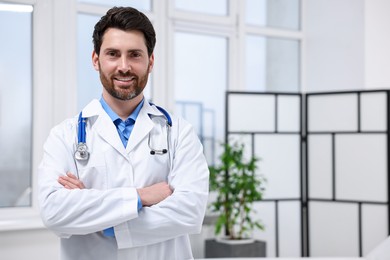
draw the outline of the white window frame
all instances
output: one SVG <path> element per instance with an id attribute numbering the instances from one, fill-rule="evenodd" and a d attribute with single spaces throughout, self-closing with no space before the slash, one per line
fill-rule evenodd
<path id="1" fill-rule="evenodd" d="M 51 57 L 53 44 L 50 35 L 45 32 L 52 30 L 52 23 L 48 22 L 44 17 L 51 13 L 51 0 L 42 1 L 34 0 L 8 0 L 7 3 L 14 4 L 24 4 L 34 6 L 32 25 L 33 35 L 32 34 L 33 53 L 33 79 L 32 83 L 33 93 L 32 149 L 32 165 L 31 169 L 32 189 L 32 203 L 30 207 L 0 208 L 0 231 L 25 229 L 40 228 L 42 225 L 39 215 L 36 196 L 37 178 L 37 167 L 40 159 L 40 155 L 43 151 L 42 146 L 36 144 L 42 144 L 48 133 L 48 127 L 52 122 L 52 112 L 50 104 L 52 101 L 52 90 L 51 92 L 53 65 Z M 47 14 L 45 15 L 37 15 L 39 14 Z"/>
<path id="2" fill-rule="evenodd" d="M 228 16 L 215 16 L 207 14 L 192 13 L 186 11 L 176 10 L 174 4 L 174 0 L 169 0 L 168 11 L 168 41 L 166 44 L 168 49 L 169 57 L 165 59 L 168 63 L 167 65 L 169 78 L 168 79 L 168 87 L 165 91 L 168 93 L 167 106 L 173 111 L 175 106 L 174 93 L 174 54 L 174 38 L 175 32 L 193 33 L 198 34 L 224 37 L 227 39 L 228 47 L 228 63 L 227 65 L 228 69 L 227 73 L 228 77 L 227 81 L 229 89 L 237 74 L 235 73 L 237 61 L 237 57 L 239 53 L 235 51 L 237 46 L 237 39 L 235 31 L 237 20 L 236 12 L 237 8 L 237 1 L 228 0 L 228 8 L 229 12 Z M 226 66 L 225 64 L 221 64 L 221 66 Z"/>
<path id="3" fill-rule="evenodd" d="M 304 24 L 305 10 L 306 0 L 301 0 L 300 11 L 300 30 L 290 30 L 278 28 L 274 28 L 251 25 L 246 24 L 245 17 L 245 1 L 240 1 L 239 10 L 239 26 L 238 30 L 239 38 L 239 48 L 240 52 L 239 59 L 240 68 L 238 81 L 236 85 L 238 87 L 231 90 L 241 90 L 245 89 L 246 84 L 245 73 L 244 69 L 246 64 L 245 59 L 246 48 L 245 39 L 247 35 L 251 35 L 261 37 L 273 37 L 283 39 L 296 40 L 300 42 L 300 51 L 299 49 L 300 57 L 300 67 L 299 69 L 300 73 L 299 77 L 300 81 L 300 91 L 302 92 L 305 88 L 304 66 L 305 60 L 305 51 L 304 53 L 306 43 L 304 35 Z"/>

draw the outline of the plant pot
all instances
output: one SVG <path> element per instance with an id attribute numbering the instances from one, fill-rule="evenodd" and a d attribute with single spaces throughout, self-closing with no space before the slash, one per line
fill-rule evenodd
<path id="1" fill-rule="evenodd" d="M 217 239 L 207 239 L 205 243 L 205 258 L 232 257 L 266 257 L 266 242 L 251 239 L 245 240 L 239 240 Z"/>

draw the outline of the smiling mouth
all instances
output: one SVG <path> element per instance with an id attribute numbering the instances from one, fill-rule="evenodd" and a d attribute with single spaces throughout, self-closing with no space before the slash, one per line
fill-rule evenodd
<path id="1" fill-rule="evenodd" d="M 136 77 L 134 76 L 128 76 L 126 77 L 120 76 L 116 77 L 114 77 L 114 82 L 116 82 L 115 85 L 120 88 L 124 88 L 126 89 L 131 87 L 136 81 Z"/>
<path id="2" fill-rule="evenodd" d="M 116 80 L 122 82 L 128 82 L 134 80 L 134 77 L 115 77 L 117 78 L 113 78 Z"/>

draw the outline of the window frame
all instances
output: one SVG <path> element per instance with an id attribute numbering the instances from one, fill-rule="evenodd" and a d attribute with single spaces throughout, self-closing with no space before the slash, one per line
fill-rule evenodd
<path id="1" fill-rule="evenodd" d="M 10 4 L 21 4 L 33 6 L 34 10 L 32 14 L 32 76 L 32 104 L 33 108 L 32 115 L 32 151 L 31 180 L 32 190 L 31 205 L 26 207 L 8 207 L 0 208 L 0 231 L 37 228 L 42 226 L 39 216 L 36 197 L 36 193 L 33 188 L 37 187 L 36 180 L 36 169 L 39 162 L 37 154 L 42 153 L 42 149 L 35 144 L 41 141 L 47 120 L 43 120 L 41 111 L 47 110 L 47 100 L 43 100 L 47 93 L 48 87 L 51 80 L 50 76 L 46 78 L 38 75 L 51 74 L 51 68 L 50 55 L 44 53 L 51 50 L 52 45 L 50 40 L 44 32 L 49 29 L 51 23 L 47 23 L 42 19 L 40 19 L 37 13 L 50 11 L 47 5 L 41 4 L 36 0 L 9 0 L 0 2 Z M 37 66 L 38 63 L 43 66 Z M 41 38 L 40 42 L 37 38 Z"/>
<path id="2" fill-rule="evenodd" d="M 243 2 L 239 7 L 239 11 L 242 15 L 238 16 L 239 20 L 238 25 L 239 23 L 239 45 L 242 52 L 240 56 L 239 64 L 241 69 L 239 73 L 239 81 L 242 84 L 236 84 L 239 86 L 243 86 L 236 89 L 231 90 L 244 90 L 246 85 L 245 71 L 244 70 L 246 62 L 245 59 L 246 46 L 245 41 L 247 35 L 251 35 L 261 37 L 269 37 L 285 39 L 296 40 L 300 43 L 299 56 L 300 56 L 299 67 L 300 90 L 302 92 L 306 87 L 304 73 L 305 54 L 304 50 L 306 45 L 306 41 L 304 35 L 304 17 L 306 2 L 308 0 L 300 0 L 300 30 L 293 30 L 287 29 L 258 26 L 250 24 L 246 24 L 245 17 L 245 0 L 241 2 Z"/>

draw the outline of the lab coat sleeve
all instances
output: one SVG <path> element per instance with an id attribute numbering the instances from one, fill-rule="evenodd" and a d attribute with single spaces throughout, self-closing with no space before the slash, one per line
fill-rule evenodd
<path id="1" fill-rule="evenodd" d="M 176 124 L 183 124 L 178 126 L 176 134 L 172 132 L 174 141 L 173 148 L 173 155 L 172 168 L 167 180 L 174 190 L 173 194 L 161 202 L 151 207 L 144 207 L 139 213 L 139 217 L 126 222 L 131 239 L 124 240 L 117 237 L 118 247 L 121 248 L 143 246 L 161 242 L 180 236 L 188 234 L 199 233 L 201 229 L 207 204 L 209 183 L 209 172 L 202 146 L 193 128 L 186 121 L 180 121 Z"/>
<path id="2" fill-rule="evenodd" d="M 137 207 L 137 193 L 135 188 L 119 188 L 107 190 L 89 189 L 66 189 L 57 182 L 59 176 L 64 175 L 69 171 L 76 174 L 76 167 L 73 158 L 73 148 L 75 137 L 74 123 L 69 122 L 65 122 L 52 130 L 44 146 L 44 153 L 43 158 L 38 170 L 38 179 L 39 193 L 38 197 L 41 216 L 44 224 L 55 233 L 61 237 L 69 237 L 74 234 L 81 235 L 101 231 L 109 227 L 113 222 L 122 223 L 138 216 Z"/>

